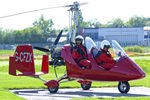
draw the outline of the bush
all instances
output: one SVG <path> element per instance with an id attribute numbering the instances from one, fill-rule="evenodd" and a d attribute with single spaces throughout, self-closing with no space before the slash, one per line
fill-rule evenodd
<path id="1" fill-rule="evenodd" d="M 144 53 L 144 49 L 142 47 L 138 46 L 134 46 L 130 47 L 126 47 L 126 51 L 133 52 Z"/>

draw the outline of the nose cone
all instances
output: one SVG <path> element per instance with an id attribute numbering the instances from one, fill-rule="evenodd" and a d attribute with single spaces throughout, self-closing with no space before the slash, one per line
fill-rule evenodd
<path id="1" fill-rule="evenodd" d="M 137 71 L 139 72 L 134 75 L 136 75 L 137 79 L 144 78 L 146 76 L 143 70 L 139 67 L 138 67 Z"/>
<path id="2" fill-rule="evenodd" d="M 136 78 L 134 79 L 140 79 L 145 77 L 146 76 L 144 72 L 140 67 L 140 66 L 137 65 L 134 61 L 130 59 L 130 61 L 131 67 L 134 69 L 132 69 L 134 77 Z"/>
<path id="3" fill-rule="evenodd" d="M 139 78 L 144 78 L 146 75 L 142 69 L 138 66 L 138 70 L 139 74 L 138 73 Z"/>

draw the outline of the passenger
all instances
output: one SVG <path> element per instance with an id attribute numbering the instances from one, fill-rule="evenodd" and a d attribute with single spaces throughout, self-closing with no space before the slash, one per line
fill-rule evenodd
<path id="1" fill-rule="evenodd" d="M 77 35 L 79 36 L 76 36 L 75 40 L 75 44 L 76 44 L 74 48 L 73 49 L 72 56 L 75 61 L 82 69 L 89 68 L 90 68 L 91 63 L 88 59 L 88 57 L 87 53 L 86 48 L 83 44 L 84 39 L 83 38 L 81 35 Z"/>
<path id="2" fill-rule="evenodd" d="M 115 61 L 109 51 L 108 51 L 110 47 L 110 45 L 109 41 L 105 40 L 104 39 L 101 43 L 101 47 L 100 50 L 96 56 L 95 59 L 98 65 L 103 67 L 104 69 L 109 70 L 114 66 L 115 62 Z"/>

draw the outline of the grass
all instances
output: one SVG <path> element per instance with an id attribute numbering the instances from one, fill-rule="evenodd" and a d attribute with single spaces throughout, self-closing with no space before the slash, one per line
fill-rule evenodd
<path id="1" fill-rule="evenodd" d="M 0 88 L 0 100 L 25 100 L 25 99 L 18 96 L 13 93 L 12 93 L 7 90 L 1 90 Z"/>
<path id="2" fill-rule="evenodd" d="M 29 77 L 18 77 L 12 76 L 8 74 L 8 67 L 9 65 L 8 58 L 9 60 L 8 56 L 12 54 L 13 54 L 14 51 L 10 50 L 6 51 L 0 50 L 0 56 L 1 54 L 0 61 L 0 100 L 13 100 L 11 99 L 18 100 L 25 100 L 21 98 L 10 92 L 9 93 L 9 89 L 13 89 L 34 88 L 46 88 L 48 87 L 44 86 L 43 82 L 37 79 Z M 147 76 L 143 79 L 129 82 L 131 86 L 143 86 L 150 87 L 150 80 L 149 82 L 150 76 L 150 56 L 137 56 L 139 57 L 133 56 L 135 57 L 131 57 L 137 62 L 137 64 L 141 66 L 143 70 L 147 73 Z M 93 82 L 92 85 L 92 87 L 98 88 L 99 87 L 113 87 L 118 85 L 118 82 Z M 36 71 L 39 72 L 41 67 L 41 57 L 38 56 L 41 56 L 42 52 L 38 52 L 37 49 L 35 52 L 34 50 L 35 58 Z M 75 88 L 75 87 L 79 88 L 81 87 L 79 83 L 75 81 L 73 81 L 69 82 L 60 84 L 60 88 Z M 54 72 L 52 67 L 50 65 L 50 73 L 46 75 L 45 75 L 41 77 L 47 79 L 45 80 L 55 79 L 55 77 Z M 63 75 L 65 71 L 65 67 L 63 66 L 58 68 L 57 67 L 58 76 L 59 76 Z M 88 100 L 91 99 L 95 100 L 100 99 L 105 99 L 103 98 L 83 98 Z M 132 99 L 134 100 L 136 98 L 121 98 L 122 99 Z M 108 98 L 111 99 L 109 100 L 114 99 L 114 98 Z M 137 98 L 140 100 L 141 100 L 141 98 Z M 148 99 L 146 98 L 144 97 L 144 99 Z M 116 99 L 120 99 L 119 98 L 115 98 Z"/>
<path id="3" fill-rule="evenodd" d="M 129 47 L 125 47 L 124 50 L 126 51 L 133 52 L 142 53 L 146 53 L 150 52 L 150 47 L 146 47 L 138 46 L 127 46 Z"/>
<path id="4" fill-rule="evenodd" d="M 14 54 L 15 50 L 0 50 L 0 61 L 8 61 L 9 60 L 9 56 Z M 36 50 L 32 51 L 34 52 L 34 58 L 37 59 L 41 59 L 42 55 L 46 53 L 43 53 L 43 52 Z"/>
<path id="5" fill-rule="evenodd" d="M 10 55 L 14 54 L 15 50 L 0 50 L 0 55 Z M 33 49 L 35 50 L 33 51 L 35 55 L 40 55 L 44 53 L 38 50 Z"/>
<path id="6" fill-rule="evenodd" d="M 16 50 L 0 50 L 0 55 L 7 55 L 5 54 L 9 55 L 14 54 L 14 51 Z"/>

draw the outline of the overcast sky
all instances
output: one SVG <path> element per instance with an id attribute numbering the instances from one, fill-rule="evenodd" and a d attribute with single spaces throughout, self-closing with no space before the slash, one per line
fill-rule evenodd
<path id="1" fill-rule="evenodd" d="M 111 20 L 114 18 L 120 18 L 125 21 L 127 21 L 131 16 L 135 15 L 147 17 L 150 17 L 150 0 L 76 0 L 81 3 L 84 2 L 88 2 L 88 4 L 80 7 L 84 18 L 84 21 L 86 21 L 97 18 L 101 23 L 106 23 L 106 22 Z M 67 9 L 68 8 L 56 8 L 58 9 L 54 9 L 42 11 L 15 16 L 7 18 L 1 18 L 0 21 L 0 27 L 12 29 L 24 29 L 24 28 L 32 26 L 32 23 L 36 20 L 43 14 L 46 19 L 53 19 L 54 24 L 54 28 L 55 28 L 59 29 L 69 25 L 69 21 L 68 17 L 69 15 Z M 60 6 L 64 5 L 71 4 L 75 1 L 73 0 L 0 0 L 0 16 L 3 16 L 12 14 L 20 12 L 25 11 L 43 8 L 49 7 Z"/>

